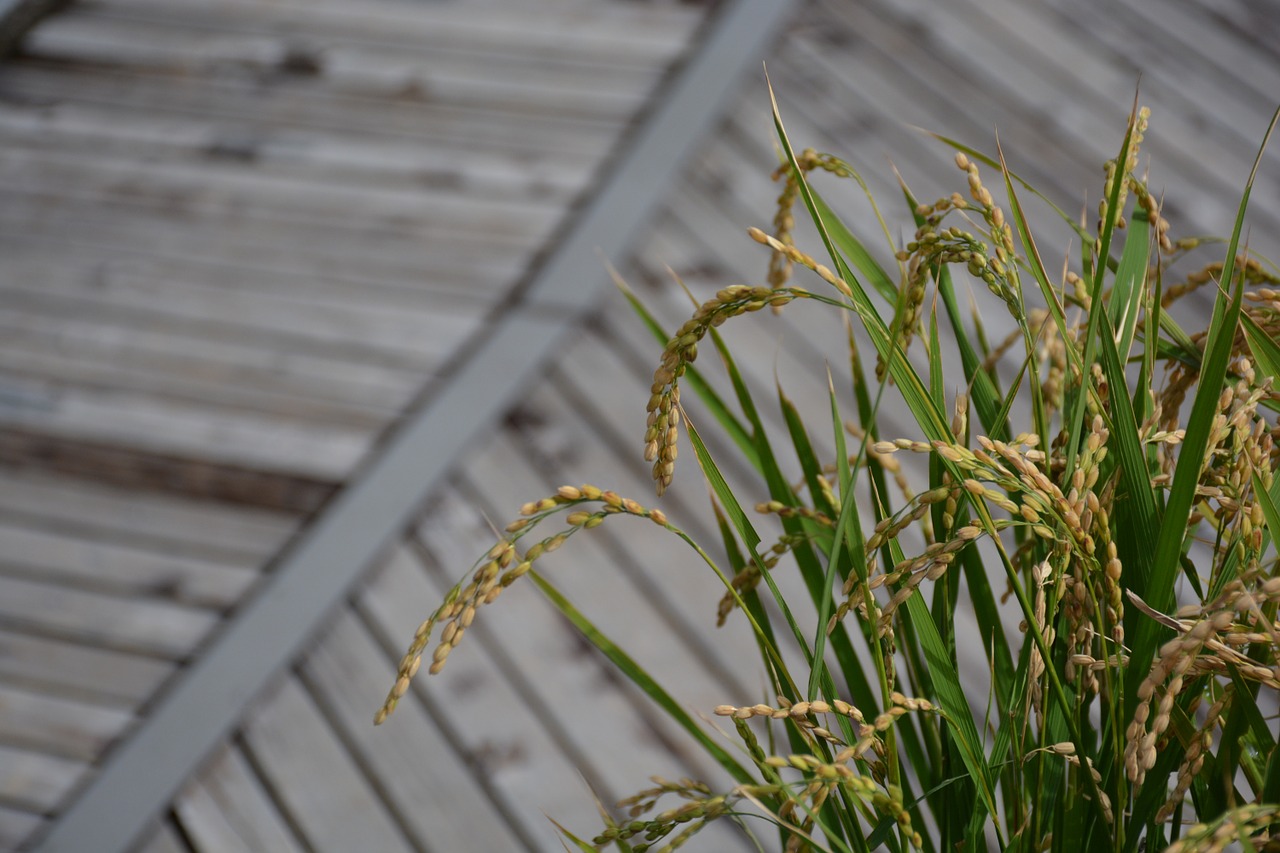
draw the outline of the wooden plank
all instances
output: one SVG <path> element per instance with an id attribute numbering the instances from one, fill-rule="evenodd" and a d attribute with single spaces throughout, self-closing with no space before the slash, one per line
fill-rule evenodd
<path id="1" fill-rule="evenodd" d="M 0 289 L 6 300 L 23 307 L 91 311 L 100 306 L 110 306 L 120 315 L 132 310 L 200 324 L 207 328 L 244 329 L 247 335 L 263 339 L 312 340 L 315 345 L 349 351 L 386 351 L 422 366 L 441 363 L 481 326 L 485 305 L 441 299 L 430 310 L 368 304 L 363 307 L 317 304 L 304 293 L 289 295 L 262 294 L 246 289 L 224 289 L 181 280 L 161 280 L 116 273 L 99 265 L 93 282 L 45 275 L 35 281 L 6 279 Z"/>
<path id="2" fill-rule="evenodd" d="M 271 174 L 250 163 L 207 159 L 188 162 L 159 162 L 140 159 L 134 151 L 113 157 L 105 151 L 83 153 L 7 146 L 0 153 L 0 175 L 9 191 L 72 201 L 154 208 L 198 222 L 215 223 L 234 218 L 261 228 L 283 223 L 312 227 L 319 233 L 341 235 L 345 232 L 397 234 L 409 239 L 426 231 L 441 236 L 482 232 L 492 240 L 509 243 L 540 242 L 561 218 L 561 203 L 513 198 L 494 199 L 455 188 L 438 189 L 424 186 L 379 187 L 332 178 L 322 181 Z"/>
<path id="3" fill-rule="evenodd" d="M 45 820 L 42 816 L 26 811 L 0 805 L 0 850 L 9 851 L 18 850 L 26 840 L 32 836 L 45 824 Z"/>
<path id="4" fill-rule="evenodd" d="M 115 389 L 198 404 L 369 429 L 380 427 L 393 419 L 410 395 L 404 392 L 397 396 L 400 406 L 363 404 L 333 399 L 334 394 L 319 386 L 319 399 L 301 392 L 292 381 L 284 380 L 269 371 L 230 368 L 180 354 L 169 360 L 96 345 L 92 339 L 79 338 L 45 317 L 36 316 L 37 323 L 23 324 L 27 316 L 0 308 L 0 371 L 15 378 L 107 390 Z"/>
<path id="5" fill-rule="evenodd" d="M 0 223 L 0 239 L 16 247 L 8 253 L 18 260 L 48 246 L 57 246 L 67 257 L 66 264 L 106 264 L 114 268 L 160 276 L 169 275 L 186 277 L 234 289 L 245 287 L 247 280 L 267 292 L 306 290 L 321 299 L 341 301 L 353 292 L 384 302 L 418 304 L 438 296 L 465 296 L 474 300 L 481 290 L 505 292 L 526 264 L 530 252 L 508 251 L 492 246 L 486 256 L 468 242 L 457 243 L 447 257 L 441 257 L 444 245 L 424 235 L 415 254 L 432 254 L 429 262 L 419 257 L 415 276 L 379 273 L 379 265 L 346 264 L 355 274 L 346 274 L 323 253 L 313 256 L 310 248 L 281 257 L 278 246 L 274 255 L 268 254 L 264 243 L 222 231 L 223 238 L 235 237 L 236 257 L 224 257 L 220 246 L 210 247 L 187 229 L 159 227 L 157 233 L 165 238 L 160 246 L 140 238 L 152 223 L 143 219 L 136 228 L 105 229 L 93 219 L 78 219 L 73 233 L 39 235 L 26 228 L 26 219 L 16 213 Z"/>
<path id="6" fill-rule="evenodd" d="M 7 64 L 0 76 L 0 92 L 17 94 L 26 103 L 71 103 L 130 109 L 146 106 L 157 115 L 195 116 L 270 129 L 296 127 L 340 133 L 362 133 L 374 139 L 415 140 L 421 144 L 462 144 L 470 139 L 480 151 L 509 152 L 555 150 L 580 157 L 588 169 L 598 162 L 619 129 L 617 121 L 569 117 L 526 115 L 515 118 L 503 112 L 433 104 L 411 90 L 394 99 L 332 94 L 308 79 L 286 79 L 264 89 L 256 80 L 196 77 L 167 78 L 155 75 L 31 60 Z"/>
<path id="7" fill-rule="evenodd" d="M 1054 14 L 1042 10 L 1041 15 L 1049 26 L 1061 27 L 1097 45 L 1099 55 L 1107 56 L 1107 63 L 1124 69 L 1134 66 L 1142 70 L 1140 94 L 1144 101 L 1150 97 L 1163 106 L 1153 113 L 1153 129 L 1163 124 L 1161 114 L 1172 107 L 1181 119 L 1206 128 L 1228 148 L 1257 146 L 1269 115 L 1261 114 L 1262 91 L 1253 91 L 1245 75 L 1230 74 L 1212 62 L 1202 52 L 1194 31 L 1176 32 L 1166 20 L 1163 26 L 1123 8 L 1123 4 L 1069 6 L 1051 3 Z M 1161 37 L 1148 40 L 1118 39 L 1119 34 L 1143 30 L 1161 32 Z M 1280 83 L 1272 62 L 1263 62 L 1258 77 Z M 1247 63 L 1248 45 L 1238 43 L 1233 50 L 1241 67 Z M 1084 23 L 1102 13 L 1114 24 L 1106 27 L 1094 27 Z M 1198 30 L 1216 30 L 1207 20 Z"/>
<path id="8" fill-rule="evenodd" d="M 89 768 L 83 763 L 0 743 L 0 801 L 14 807 L 41 813 L 51 812 L 83 777 Z"/>
<path id="9" fill-rule="evenodd" d="M 88 247 L 109 246 L 144 257 L 188 257 L 198 264 L 225 263 L 228 256 L 249 275 L 255 267 L 295 274 L 310 274 L 359 280 L 378 279 L 398 288 L 436 289 L 460 292 L 459 265 L 483 250 L 478 236 L 438 239 L 427 233 L 408 238 L 371 231 L 360 236 L 320 235 L 312 229 L 276 224 L 269 232 L 230 220 L 198 228 L 155 210 L 123 206 L 73 205 L 50 200 L 32 207 L 33 196 L 9 194 L 0 190 L 0 233 L 12 239 L 31 239 L 34 243 Z M 470 282 L 472 299 L 486 289 L 496 298 L 507 292 L 512 279 L 497 275 L 532 257 L 533 245 L 507 246 L 497 241 L 486 249 L 494 255 L 462 280 Z M 447 251 L 457 257 L 440 258 Z"/>
<path id="10" fill-rule="evenodd" d="M 42 271 L 81 282 L 86 287 L 104 273 L 147 280 L 168 278 L 198 286 L 232 292 L 251 291 L 280 298 L 302 294 L 318 304 L 357 308 L 375 304 L 419 313 L 441 305 L 456 310 L 485 301 L 484 291 L 492 291 L 495 296 L 506 291 L 521 270 L 514 260 L 500 261 L 509 256 L 495 248 L 486 261 L 477 251 L 460 244 L 450 266 L 440 259 L 419 268 L 419 279 L 411 284 L 368 277 L 348 277 L 306 269 L 290 269 L 277 265 L 253 265 L 232 259 L 216 260 L 150 250 L 148 246 L 85 245 L 75 240 L 39 240 L 29 234 L 20 237 L 10 232 L 0 232 L 0 246 L 18 274 Z M 446 244 L 425 240 L 419 249 L 423 255 L 443 248 Z M 325 369 L 333 373 L 337 364 L 328 364 Z M 58 246 L 56 258 L 49 247 Z"/>
<path id="11" fill-rule="evenodd" d="M 425 383 L 427 359 L 416 353 L 364 347 L 359 341 L 336 342 L 300 335 L 273 334 L 269 330 L 155 314 L 141 304 L 134 311 L 107 301 L 91 313 L 82 300 L 53 298 L 9 299 L 0 309 L 0 333 L 11 370 L 29 362 L 21 353 L 27 348 L 69 365 L 87 361 L 80 369 L 92 375 L 94 363 L 103 363 L 99 371 L 119 371 L 143 385 L 155 383 L 182 396 L 173 381 L 190 382 L 206 393 L 200 399 L 227 400 L 239 405 L 258 405 L 279 398 L 278 405 L 329 405 L 341 410 L 396 412 Z M 14 258 L 15 274 L 22 275 L 22 259 Z M 39 374 L 38 363 L 29 366 Z M 40 264 L 32 263 L 38 275 Z"/>
<path id="12" fill-rule="evenodd" d="M 248 507 L 302 514 L 313 512 L 335 492 L 336 483 L 278 471 L 265 471 L 186 456 L 143 451 L 101 442 L 85 441 L 83 437 L 52 435 L 46 432 L 0 426 L 0 465 L 7 469 L 40 470 L 67 477 L 89 479 L 115 487 L 179 495 L 184 498 L 228 502 Z"/>
<path id="13" fill-rule="evenodd" d="M 0 575 L 0 623 L 10 628 L 29 627 L 54 636 L 123 651 L 162 656 L 176 660 L 186 657 L 218 621 L 216 616 L 206 611 L 161 601 L 122 598 L 58 585 Z"/>
<path id="14" fill-rule="evenodd" d="M 269 698 L 249 714 L 243 734 L 245 745 L 309 846 L 340 850 L 408 851 L 412 849 L 375 791 L 317 710 L 311 699 L 293 676 L 282 680 Z"/>
<path id="15" fill-rule="evenodd" d="M 504 655 L 480 629 L 469 648 L 457 651 L 465 666 L 450 666 L 433 679 L 418 679 L 396 713 L 373 737 L 409 744 L 420 727 L 436 725 L 475 762 L 478 774 L 491 789 L 492 808 L 508 818 L 533 849 L 555 849 L 559 842 L 556 828 L 546 819 L 550 814 L 575 831 L 590 832 L 600 821 L 583 778 L 563 744 L 567 733 L 554 725 L 545 728 L 526 692 L 528 681 L 502 664 Z M 360 592 L 356 605 L 387 655 L 398 656 L 422 619 L 423 609 L 443 595 L 448 584 L 426 569 L 419 558 L 403 546 L 397 546 Z M 427 751 L 406 750 L 414 760 L 426 765 Z M 386 684 L 373 695 L 382 695 Z"/>
<path id="16" fill-rule="evenodd" d="M 156 598 L 212 608 L 230 608 L 259 580 L 258 560 L 216 561 L 71 535 L 69 531 L 48 531 L 0 519 L 0 569 L 7 573 L 75 584 L 141 598 Z"/>
<path id="17" fill-rule="evenodd" d="M 109 744 L 125 732 L 136 719 L 131 712 L 61 697 L 52 696 L 27 689 L 0 684 L 0 737 L 9 743 L 18 744 L 52 755 L 91 762 L 103 753 Z"/>
<path id="18" fill-rule="evenodd" d="M 424 8 L 390 3 L 366 3 L 359 13 L 340 2 L 295 3 L 223 2 L 210 3 L 203 0 L 171 4 L 149 0 L 99 0 L 90 7 L 127 19 L 141 18 L 151 20 L 176 17 L 192 25 L 241 29 L 247 25 L 263 29 L 305 26 L 304 33 L 319 38 L 335 36 L 387 45 L 425 45 L 498 54 L 513 52 L 533 56 L 566 56 L 645 67 L 671 60 L 684 45 L 684 38 L 701 17 L 696 11 L 666 8 L 630 10 L 623 4 L 576 4 L 563 15 L 548 15 L 545 10 L 503 7 L 501 16 L 471 4 Z M 565 38 L 568 25 L 573 25 L 575 38 Z"/>
<path id="19" fill-rule="evenodd" d="M 1241 41 L 1254 46 L 1273 55 L 1280 54 L 1276 46 L 1276 23 L 1265 4 L 1259 5 L 1243 0 L 1222 0 L 1207 7 L 1206 11 L 1210 11 L 1209 22 L 1217 27 L 1226 24 L 1230 31 Z"/>
<path id="20" fill-rule="evenodd" d="M 328 40 L 300 48 L 300 34 L 257 30 L 238 33 L 194 30 L 186 20 L 165 25 L 135 18 L 123 21 L 73 12 L 48 22 L 30 37 L 24 52 L 42 59 L 177 74 L 225 74 L 230 67 L 240 74 L 285 74 L 305 49 L 325 87 L 332 92 L 393 98 L 411 90 L 437 104 L 452 104 L 507 111 L 517 114 L 551 111 L 563 116 L 606 117 L 624 119 L 638 108 L 654 81 L 654 70 L 619 76 L 613 68 L 559 70 L 529 63 L 515 69 L 477 57 L 468 62 L 450 56 L 391 46 L 362 47 Z"/>
<path id="21" fill-rule="evenodd" d="M 452 188 L 493 198 L 509 197 L 568 202 L 591 178 L 578 159 L 551 150 L 539 152 L 485 152 L 459 144 L 426 146 L 403 141 L 373 139 L 357 134 L 320 133 L 299 128 L 243 128 L 198 116 L 158 116 L 144 107 L 107 109 L 72 103 L 36 107 L 12 103 L 0 105 L 0 136 L 12 147 L 40 147 L 68 152 L 132 153 L 154 162 L 251 161 L 259 172 L 309 180 L 325 179 L 371 186 Z"/>
<path id="22" fill-rule="evenodd" d="M 0 513 L 46 528 L 88 531 L 103 539 L 114 538 L 124 542 L 143 542 L 162 547 L 170 553 L 200 553 L 237 556 L 262 561 L 275 554 L 296 531 L 300 520 L 296 515 L 122 490 L 98 484 L 28 471 L 5 470 L 0 478 Z"/>
<path id="23" fill-rule="evenodd" d="M 140 220 L 170 221 L 170 230 L 179 222 L 215 244 L 245 242 L 250 246 L 259 245 L 268 237 L 277 245 L 277 256 L 283 246 L 334 258 L 345 252 L 350 256 L 346 266 L 338 269 L 368 276 L 379 266 L 378 246 L 387 253 L 380 264 L 390 270 L 405 270 L 410 263 L 421 273 L 426 263 L 422 258 L 423 246 L 457 244 L 460 251 L 476 252 L 481 242 L 489 242 L 496 251 L 510 253 L 525 251 L 550 234 L 556 219 L 542 218 L 533 224 L 485 231 L 489 224 L 436 223 L 429 227 L 359 220 L 318 220 L 305 216 L 261 215 L 250 205 L 241 220 L 233 203 L 222 209 L 201 206 L 196 196 L 168 195 L 134 196 L 126 191 L 115 198 L 52 187 L 50 180 L 31 187 L 6 186 L 1 201 L 5 221 L 17 220 L 38 233 L 52 223 L 83 223 L 79 227 L 88 231 L 96 223 L 121 215 Z"/>
<path id="24" fill-rule="evenodd" d="M 170 662 L 77 643 L 72 643 L 0 628 L 0 677 L 13 684 L 28 685 L 49 692 L 127 707 L 137 707 L 150 698 L 175 669 Z"/>
<path id="25" fill-rule="evenodd" d="M 366 451 L 373 437 L 369 430 L 320 425 L 174 402 L 145 395 L 59 387 L 46 383 L 5 380 L 5 399 L 0 402 L 0 425 L 36 430 L 57 436 L 114 444 L 160 454 L 191 455 L 199 459 L 332 481 L 342 481 Z"/>
<path id="26" fill-rule="evenodd" d="M 174 813 L 185 834 L 199 850 L 220 851 L 246 850 L 278 851 L 282 853 L 300 853 L 304 849 L 272 804 L 269 795 L 238 747 L 223 748 L 210 763 L 179 795 L 174 804 Z"/>
<path id="27" fill-rule="evenodd" d="M 1274 108 L 1273 95 L 1250 99 L 1248 104 L 1239 104 L 1229 95 L 1217 98 L 1203 92 L 1207 102 L 1197 106 L 1196 87 L 1186 83 L 1187 76 L 1196 76 L 1192 67 L 1182 64 L 1162 69 L 1145 65 L 1140 95 L 1152 101 L 1154 130 L 1144 144 L 1156 164 L 1168 161 L 1168 169 L 1183 161 L 1198 166 L 1185 173 L 1207 188 L 1216 187 L 1237 198 L 1243 186 L 1239 177 L 1221 174 L 1225 151 L 1245 177 Z M 1129 48 L 1109 55 L 1091 28 L 1064 28 L 1049 15 L 1030 15 L 1025 7 L 1003 0 L 980 8 L 993 21 L 997 21 L 1019 40 L 1018 51 L 1035 51 L 1038 65 L 1049 64 L 1062 68 L 1069 62 L 1077 71 L 1077 79 L 1124 106 L 1132 100 L 1123 85 L 1136 86 L 1134 69 Z M 1264 198 L 1273 198 L 1280 185 L 1280 176 L 1267 172 L 1258 174 L 1255 186 L 1264 190 Z M 1198 111 L 1206 107 L 1212 108 L 1213 120 L 1207 121 Z"/>
<path id="28" fill-rule="evenodd" d="M 489 778 L 478 773 L 478 757 L 456 741 L 462 729 L 442 727 L 410 699 L 404 719 L 394 727 L 376 729 L 370 725 L 370 697 L 378 697 L 396 678 L 396 666 L 350 610 L 342 610 L 326 626 L 324 637 L 301 666 L 301 676 L 311 686 L 314 699 L 325 706 L 332 722 L 379 783 L 382 793 L 393 805 L 418 846 L 441 851 L 472 849 L 491 851 L 516 850 L 528 846 L 528 840 L 513 832 L 500 813 L 492 820 L 459 820 L 460 816 L 476 810 L 476 805 L 490 800 Z M 479 720 L 472 719 L 466 729 L 479 725 Z"/>
<path id="29" fill-rule="evenodd" d="M 1072 211 L 1078 207 L 1081 190 L 1096 183 L 1097 164 L 1083 151 L 1044 131 L 1057 119 L 1044 106 L 1015 108 L 992 91 L 982 90 L 951 57 L 938 57 L 907 37 L 899 22 L 873 24 L 868 34 L 857 41 L 857 50 L 828 46 L 819 51 L 806 39 L 794 39 L 788 46 L 785 71 L 780 67 L 784 91 L 806 90 L 816 78 L 829 82 L 823 99 L 797 99 L 796 109 L 782 108 L 796 138 L 847 158 L 866 178 L 890 223 L 898 222 L 901 192 L 893 181 L 889 158 L 903 169 L 903 176 L 918 198 L 929 200 L 964 189 L 962 173 L 955 169 L 949 149 L 911 128 L 918 127 L 945 134 L 981 149 L 993 151 L 996 126 L 1013 170 Z M 974 90 L 972 111 L 952 111 L 953 101 L 938 76 L 967 83 Z M 856 133 L 875 133 L 875 147 L 847 144 Z M 857 85 L 842 84 L 843 75 L 858 74 Z M 1043 247 L 1051 258 L 1059 253 L 1060 243 Z M 877 235 L 879 225 L 871 223 L 865 233 Z M 837 122 L 855 110 L 854 122 Z M 875 73 L 877 79 L 864 81 L 863 76 Z M 1041 213 L 1030 204 L 1033 215 Z"/>

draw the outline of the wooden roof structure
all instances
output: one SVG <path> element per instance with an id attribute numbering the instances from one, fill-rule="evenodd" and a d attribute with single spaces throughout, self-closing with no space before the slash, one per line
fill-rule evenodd
<path id="1" fill-rule="evenodd" d="M 902 228 L 889 158 L 923 199 L 961 186 L 947 149 L 912 128 L 920 125 L 993 151 L 996 131 L 1012 168 L 1066 209 L 1096 204 L 1102 161 L 1115 156 L 1137 82 L 1154 115 L 1145 145 L 1177 234 L 1225 232 L 1280 87 L 1280 23 L 1246 0 L 1192 8 L 1147 1 L 723 0 L 715 7 L 607 0 L 375 0 L 82 0 L 37 25 L 0 72 L 0 850 L 560 850 L 551 817 L 588 836 L 600 823 L 595 809 L 646 786 L 649 774 L 714 776 L 706 761 L 598 657 L 531 585 L 515 585 L 476 625 L 441 676 L 419 679 L 386 726 L 370 724 L 414 628 L 521 505 L 567 483 L 591 482 L 657 506 L 703 542 L 716 542 L 695 470 L 685 465 L 668 497 L 654 499 L 638 441 L 658 347 L 610 289 L 602 258 L 613 262 L 669 328 L 691 312 L 668 267 L 697 295 L 762 279 L 767 257 L 742 231 L 772 220 L 777 158 L 760 60 L 764 56 L 792 139 L 843 156 L 863 173 L 893 228 Z M 647 522 L 631 519 L 577 537 L 548 563 L 548 575 L 691 709 L 757 700 L 763 690 L 750 640 L 739 624 L 713 629 L 719 582 Z M 799 406 L 826 407 L 826 359 L 841 356 L 839 323 L 798 307 L 724 327 L 752 386 L 769 400 L 776 377 Z M 1254 186 L 1251 245 L 1276 254 L 1280 172 L 1271 156 Z M 856 228 L 880 232 L 859 191 L 829 193 Z M 698 839 L 693 849 L 739 849 L 744 840 L 723 826 Z M 726 461 L 726 475 L 753 495 L 749 472 Z M 1046 257 L 1067 257 L 1070 241 L 1046 239 Z"/>

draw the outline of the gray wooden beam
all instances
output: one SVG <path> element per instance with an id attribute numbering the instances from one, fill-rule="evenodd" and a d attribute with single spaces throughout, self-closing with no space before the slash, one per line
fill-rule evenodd
<path id="1" fill-rule="evenodd" d="M 439 382 L 420 411 L 410 414 L 382 449 L 281 560 L 261 591 L 231 619 L 196 662 L 159 700 L 134 733 L 118 747 L 34 848 L 38 853 L 123 853 L 139 841 L 138 835 L 167 807 L 182 785 L 235 728 L 249 704 L 301 654 L 328 614 L 347 597 L 365 568 L 402 532 L 424 499 L 448 475 L 458 457 L 518 399 L 557 350 L 560 340 L 607 282 L 599 256 L 619 256 L 635 238 L 697 142 L 714 127 L 737 83 L 757 68 L 765 50 L 797 4 L 796 0 L 727 0 L 713 15 L 693 52 L 659 97 L 624 151 L 604 171 L 601 188 L 583 209 L 515 304 L 495 323 L 484 343 Z"/>
<path id="2" fill-rule="evenodd" d="M 628 248 L 638 228 L 647 223 L 684 163 L 721 117 L 729 98 L 746 75 L 759 69 L 766 50 L 798 4 L 795 0 L 749 1 L 725 4 L 702 48 L 687 59 L 679 84 L 662 93 L 653 113 L 633 137 L 631 147 L 615 161 L 604 165 L 607 180 L 586 206 L 578 224 L 524 295 L 532 303 L 567 311 L 581 306 L 584 294 L 600 290 L 600 256 L 614 260 Z"/>

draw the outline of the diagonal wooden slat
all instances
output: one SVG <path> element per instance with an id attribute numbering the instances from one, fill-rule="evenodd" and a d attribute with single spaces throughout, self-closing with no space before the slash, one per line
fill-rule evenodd
<path id="1" fill-rule="evenodd" d="M 264 590 L 238 613 L 188 672 L 159 702 L 134 735 L 111 754 L 96 775 L 37 844 L 36 851 L 125 851 L 134 843 L 194 771 L 235 726 L 248 704 L 294 660 L 373 558 L 401 531 L 423 499 L 447 474 L 462 451 L 498 417 L 558 350 L 560 341 L 605 282 L 599 256 L 619 257 L 653 210 L 694 145 L 711 129 L 740 79 L 754 67 L 795 6 L 794 0 L 733 0 L 717 10 L 679 73 L 667 84 L 619 157 L 606 168 L 599 191 L 588 202 L 520 297 L 494 323 L 490 334 L 440 379 L 421 410 L 409 416 L 357 479 L 334 499 L 313 527 L 284 555 Z"/>

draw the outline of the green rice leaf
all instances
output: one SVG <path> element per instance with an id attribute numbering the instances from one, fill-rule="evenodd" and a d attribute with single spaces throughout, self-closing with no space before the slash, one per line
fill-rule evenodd
<path id="1" fill-rule="evenodd" d="M 1272 489 L 1268 492 L 1258 474 L 1254 471 L 1252 479 L 1254 498 L 1262 507 L 1266 529 L 1264 535 L 1261 551 L 1265 552 L 1268 542 L 1275 539 L 1280 533 L 1280 477 L 1273 478 Z"/>
<path id="2" fill-rule="evenodd" d="M 800 414 L 793 402 L 788 398 L 779 383 L 777 390 L 779 404 L 792 444 L 795 449 L 814 507 L 830 516 L 834 516 L 837 509 L 828 502 L 822 489 L 819 484 L 819 479 L 822 475 L 822 466 L 814 451 Z"/>
<path id="3" fill-rule="evenodd" d="M 832 589 L 842 557 L 846 556 L 842 551 L 846 536 L 846 527 L 857 520 L 850 518 L 851 513 L 856 514 L 855 503 L 852 499 L 852 479 L 844 436 L 844 429 L 831 377 L 828 370 L 829 395 L 836 449 L 836 461 L 840 491 L 841 508 L 832 539 L 825 572 L 821 588 L 821 599 L 817 602 L 818 614 L 813 645 L 816 664 L 812 669 L 806 695 L 816 697 L 827 673 L 824 663 L 827 637 L 827 625 L 834 608 Z"/>
<path id="4" fill-rule="evenodd" d="M 805 656 L 806 661 L 811 667 L 814 663 L 811 650 L 785 598 L 777 587 L 770 573 L 758 557 L 761 540 L 715 463 L 695 427 L 686 415 L 684 419 L 686 428 L 705 477 L 712 490 L 738 535 L 745 546 L 751 559 L 755 563 Z M 793 690 L 797 687 L 788 676 L 789 687 Z"/>
<path id="5" fill-rule="evenodd" d="M 994 816 L 999 814 L 995 797 L 995 784 L 985 757 L 967 700 L 960 686 L 961 682 L 943 642 L 921 597 L 915 593 L 906 600 L 909 617 L 916 627 L 921 646 L 932 672 L 934 686 L 943 715 L 971 779 L 977 787 L 980 800 L 988 813 Z M 997 822 L 995 827 L 1002 849 L 1004 845 L 1003 834 Z"/>
<path id="6" fill-rule="evenodd" d="M 1261 797 L 1262 802 L 1280 802 L 1280 747 L 1273 747 L 1268 755 L 1265 772 L 1265 777 Z"/>
<path id="7" fill-rule="evenodd" d="M 1117 270 L 1108 306 L 1109 318 L 1115 334 L 1114 346 L 1123 362 L 1128 360 L 1140 313 L 1143 306 L 1151 244 L 1151 230 L 1146 210 L 1138 206 L 1130 219 L 1125 242 Z"/>
<path id="8" fill-rule="evenodd" d="M 1268 377 L 1274 379 L 1280 378 L 1280 345 L 1255 322 L 1247 313 L 1241 312 L 1240 320 L 1254 363 L 1256 371 L 1260 378 Z"/>
<path id="9" fill-rule="evenodd" d="M 1254 748 L 1264 754 L 1270 754 L 1277 744 L 1265 716 L 1256 701 L 1258 683 L 1245 681 L 1234 664 L 1228 664 L 1227 668 L 1235 691 L 1231 714 L 1224 726 L 1219 754 L 1226 766 L 1236 766 L 1238 758 L 1224 757 L 1243 749 L 1246 730 Z"/>
<path id="10" fill-rule="evenodd" d="M 1121 583 L 1145 598 L 1146 583 L 1151 574 L 1151 557 L 1154 553 L 1160 522 L 1156 501 L 1131 399 L 1125 391 L 1127 384 L 1122 356 L 1115 343 L 1115 336 L 1105 312 L 1099 312 L 1099 342 L 1104 370 L 1110 389 L 1110 439 L 1107 445 L 1114 449 L 1123 482 L 1130 498 L 1118 504 L 1123 528 L 1133 536 L 1132 547 L 1126 548 L 1128 558 L 1135 571 L 1123 573 Z"/>

